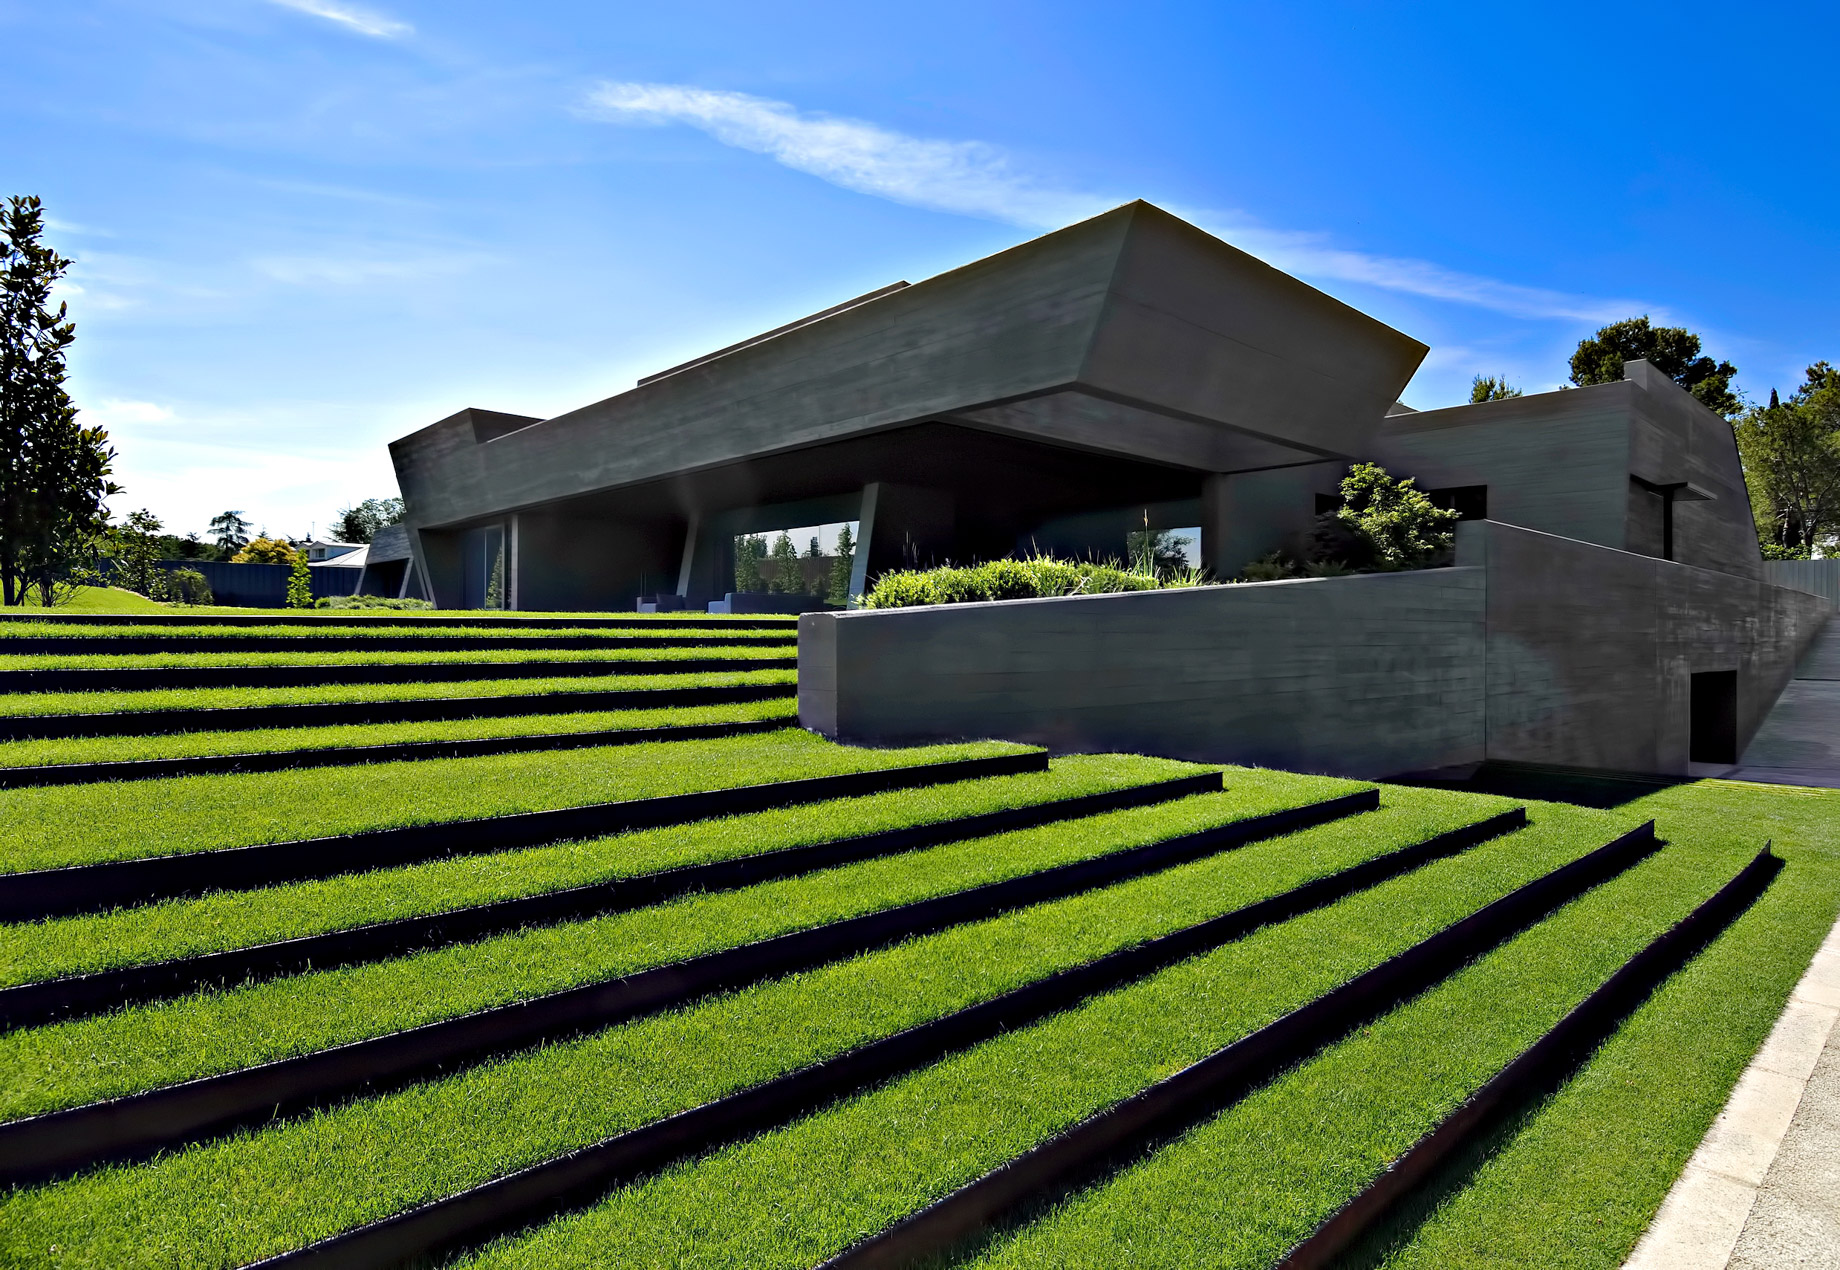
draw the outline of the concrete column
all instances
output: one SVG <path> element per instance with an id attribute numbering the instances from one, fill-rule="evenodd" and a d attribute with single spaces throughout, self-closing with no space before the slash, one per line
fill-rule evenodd
<path id="1" fill-rule="evenodd" d="M 859 530 L 852 568 L 851 594 L 862 595 L 872 579 L 889 570 L 943 563 L 952 542 L 955 523 L 955 503 L 951 492 L 877 481 L 864 487 L 859 518 Z"/>
<path id="2" fill-rule="evenodd" d="M 1216 474 L 1205 478 L 1201 500 L 1202 562 L 1216 577 L 1234 578 L 1247 563 L 1280 550 L 1298 550 L 1314 522 L 1316 494 L 1336 493 L 1347 465 L 1339 460 L 1241 472 Z"/>

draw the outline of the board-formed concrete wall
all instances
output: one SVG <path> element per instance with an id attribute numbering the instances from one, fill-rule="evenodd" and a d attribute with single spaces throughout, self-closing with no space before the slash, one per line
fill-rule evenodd
<path id="1" fill-rule="evenodd" d="M 800 618 L 800 717 L 805 726 L 848 741 L 889 742 L 992 736 L 1071 750 L 1123 750 L 1361 776 L 1382 776 L 1496 760 L 1674 775 L 1688 771 L 1690 675 L 1704 671 L 1737 671 L 1739 745 L 1748 742 L 1829 613 L 1821 597 L 1764 583 L 1489 521 L 1460 525 L 1456 568 L 1104 596 L 809 615 Z"/>
<path id="2" fill-rule="evenodd" d="M 843 739 L 890 742 L 965 736 L 999 736 L 1071 750 L 1117 750 L 1369 776 L 1480 761 L 1483 747 L 1484 599 L 1482 570 L 1457 568 L 1415 573 L 1272 582 L 1198 589 L 802 616 L 800 623 L 800 716 L 806 726 Z"/>
<path id="3" fill-rule="evenodd" d="M 1709 671 L 1737 671 L 1738 749 L 1742 751 L 1794 673 L 1794 665 L 1828 617 L 1820 597 L 1751 579 L 1588 544 L 1494 522 L 1478 522 L 1460 527 L 1457 562 L 1484 570 L 1488 591 L 1487 754 L 1493 760 L 1683 775 L 1688 769 L 1690 674 Z"/>

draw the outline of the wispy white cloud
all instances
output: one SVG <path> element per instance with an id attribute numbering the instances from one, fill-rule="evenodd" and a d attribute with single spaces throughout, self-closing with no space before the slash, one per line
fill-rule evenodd
<path id="1" fill-rule="evenodd" d="M 412 25 L 368 9 L 331 0 L 269 0 L 274 4 L 325 19 L 365 36 L 387 39 L 399 38 L 412 34 L 414 29 Z"/>
<path id="2" fill-rule="evenodd" d="M 698 128 L 724 144 L 768 156 L 786 166 L 849 189 L 918 207 L 995 219 L 1032 228 L 1055 228 L 1127 201 L 1123 197 L 1057 188 L 1019 169 L 1002 149 L 984 142 L 920 139 L 864 121 L 802 111 L 787 103 L 741 93 L 657 83 L 606 82 L 589 92 L 586 113 L 611 122 L 658 125 L 677 123 Z M 1644 309 L 1637 301 L 1569 294 L 1460 272 L 1424 260 L 1380 255 L 1336 246 L 1324 235 L 1272 230 L 1230 213 L 1171 209 L 1235 245 L 1288 272 L 1476 306 L 1524 318 L 1607 321 Z"/>
<path id="3" fill-rule="evenodd" d="M 160 424 L 174 419 L 174 410 L 153 402 L 109 398 L 83 408 L 82 413 L 87 416 L 85 422 L 113 429 L 128 426 Z"/>
<path id="4" fill-rule="evenodd" d="M 292 286 L 327 288 L 360 288 L 381 284 L 424 280 L 464 272 L 484 262 L 487 257 L 477 253 L 370 256 L 331 252 L 324 254 L 261 256 L 250 261 L 253 270 L 273 281 Z"/>
<path id="5" fill-rule="evenodd" d="M 682 123 L 699 128 L 725 144 L 769 156 L 784 165 L 846 188 L 910 205 L 1034 226 L 1060 225 L 1099 212 L 1117 200 L 1051 188 L 1014 169 L 1002 150 L 982 142 L 951 142 L 912 137 L 863 121 L 800 111 L 786 103 L 739 93 L 668 84 L 602 83 L 589 94 L 588 113 L 613 121 L 644 124 Z"/>

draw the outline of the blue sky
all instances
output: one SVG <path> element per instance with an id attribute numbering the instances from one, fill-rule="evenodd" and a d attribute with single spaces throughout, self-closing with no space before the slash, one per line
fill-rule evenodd
<path id="1" fill-rule="evenodd" d="M 468 0 L 0 0 L 0 35 L 9 45 L 1 192 L 44 196 L 56 246 L 76 260 L 67 297 L 78 324 L 72 395 L 117 438 L 122 511 L 146 505 L 182 532 L 233 506 L 276 533 L 300 534 L 347 502 L 395 492 L 384 443 L 467 404 L 544 416 L 623 390 L 642 375 L 896 279 L 917 280 L 1134 197 L 1158 202 L 1433 346 L 1405 400 L 1422 408 L 1464 400 L 1473 374 L 1502 373 L 1531 391 L 1558 385 L 1575 341 L 1605 321 L 1644 312 L 1700 330 L 1753 397 L 1793 386 L 1810 360 L 1840 360 L 1839 116 L 1827 57 L 1840 27 L 1832 6 L 931 3 L 925 5 L 473 3 Z"/>

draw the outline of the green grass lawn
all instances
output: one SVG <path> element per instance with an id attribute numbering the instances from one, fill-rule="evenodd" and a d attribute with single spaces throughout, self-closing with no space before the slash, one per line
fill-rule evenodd
<path id="1" fill-rule="evenodd" d="M 780 719 L 796 723 L 796 701 L 790 698 L 717 705 L 400 723 L 141 735 L 0 742 L 0 768 L 262 753 L 270 751 L 340 749 L 414 742 L 496 738 L 689 725 L 733 721 Z"/>
<path id="2" fill-rule="evenodd" d="M 184 615 L 189 616 L 238 615 L 326 616 L 375 620 L 367 614 L 346 610 L 273 608 L 159 603 L 122 588 L 79 587 L 70 601 L 54 606 L 53 613 L 132 614 L 136 613 Z M 628 611 L 491 611 L 470 609 L 434 609 L 426 610 L 376 610 L 377 617 L 411 621 L 445 617 L 564 618 L 613 618 L 636 621 L 696 619 L 714 624 L 735 620 L 729 615 L 690 611 L 661 614 L 644 614 Z M 792 626 L 797 617 L 769 615 L 734 615 L 747 620 L 782 620 Z M 30 594 L 22 608 L 39 609 L 36 590 Z M 0 609 L 0 617 L 19 611 Z"/>
<path id="3" fill-rule="evenodd" d="M 330 667 L 472 664 L 492 665 L 534 662 L 621 662 L 681 661 L 714 658 L 772 658 L 796 655 L 795 640 L 717 647 L 647 647 L 643 645 L 602 649 L 562 649 L 556 650 L 505 648 L 475 650 L 408 652 L 366 651 L 314 651 L 309 643 L 300 652 L 242 653 L 182 653 L 102 654 L 67 656 L 51 654 L 0 654 L 0 671 L 25 670 L 198 668 L 324 666 Z"/>
<path id="4" fill-rule="evenodd" d="M 524 696 L 555 692 L 614 691 L 797 683 L 793 668 L 659 675 L 615 675 L 533 679 L 490 679 L 450 682 L 340 685 L 294 688 L 214 688 L 0 694 L 0 717 L 126 712 L 172 709 L 220 709 L 275 705 Z"/>
<path id="5" fill-rule="evenodd" d="M 368 829 L 516 813 L 1023 751 L 1030 747 L 990 742 L 883 750 L 839 746 L 797 728 L 777 732 L 715 739 L 360 766 L 329 773 L 325 769 L 186 777 L 170 780 L 0 790 L 0 822 L 10 826 L 0 852 L 0 873 L 308 838 Z"/>
<path id="6" fill-rule="evenodd" d="M 628 640 L 639 646 L 645 641 L 675 637 L 693 638 L 702 633 L 699 629 L 662 627 L 656 630 L 602 627 L 483 628 L 441 623 L 438 619 L 404 621 L 400 613 L 393 613 L 387 618 L 350 620 L 342 615 L 322 626 L 219 626 L 206 624 L 175 626 L 153 625 L 86 625 L 80 622 L 54 622 L 14 619 L 0 622 L 0 647 L 6 638 L 98 636 L 112 638 L 153 637 L 174 641 L 215 637 L 285 637 L 309 647 L 314 639 L 339 637 L 362 638 L 404 637 L 437 638 L 457 637 L 488 638 L 513 643 L 521 639 L 543 639 L 582 636 L 610 642 Z M 726 639 L 782 642 L 797 628 L 789 623 L 783 628 L 722 627 L 712 632 Z"/>
<path id="7" fill-rule="evenodd" d="M 160 613 L 170 611 L 170 606 L 158 603 L 136 593 L 119 588 L 86 586 L 76 588 L 74 594 L 65 602 L 54 607 L 51 612 L 76 614 L 83 613 L 111 614 Z M 28 592 L 22 605 L 17 609 L 0 609 L 0 615 L 10 615 L 22 609 L 42 609 L 36 589 Z"/>
<path id="8" fill-rule="evenodd" d="M 1387 809 L 1221 855 L 1099 891 L 977 923 L 470 1070 L 452 1077 L 220 1143 L 197 1146 L 149 1166 L 113 1169 L 63 1185 L 20 1193 L 2 1209 L 12 1251 L 55 1241 L 79 1264 L 99 1264 L 146 1245 L 153 1229 L 168 1241 L 170 1264 L 230 1265 L 439 1196 L 1000 993 L 1034 978 L 1236 907 L 1486 814 L 1489 799 L 1415 791 Z M 1295 962 L 1314 932 L 1281 927 L 1262 934 L 1264 958 Z M 1486 894 L 1519 868 L 1505 858 L 1481 867 Z M 1534 855 L 1551 854 L 1551 842 L 1528 846 Z M 602 1264 L 664 1264 L 615 1258 Z"/>
<path id="9" fill-rule="evenodd" d="M 733 891 L 687 897 L 647 908 L 503 936 L 379 963 L 321 972 L 0 1035 L 0 1120 L 317 1049 L 661 964 L 1191 832 L 1297 803 L 1283 794 L 1289 781 L 1265 785 L 942 846 Z"/>

